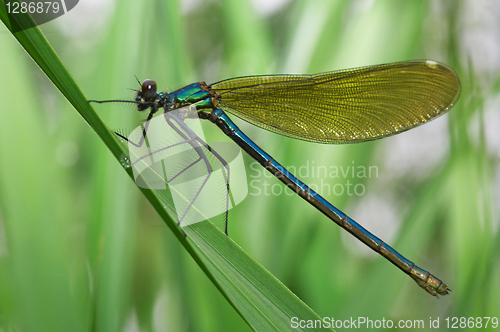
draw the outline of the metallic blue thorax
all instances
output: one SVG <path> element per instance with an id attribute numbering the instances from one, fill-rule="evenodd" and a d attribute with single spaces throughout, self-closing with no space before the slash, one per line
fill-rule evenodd
<path id="1" fill-rule="evenodd" d="M 165 106 L 165 111 L 169 111 L 184 106 L 196 104 L 196 108 L 199 110 L 204 109 L 214 109 L 214 104 L 212 101 L 213 94 L 208 87 L 204 82 L 198 82 L 186 86 L 180 89 L 174 91 L 168 94 Z"/>

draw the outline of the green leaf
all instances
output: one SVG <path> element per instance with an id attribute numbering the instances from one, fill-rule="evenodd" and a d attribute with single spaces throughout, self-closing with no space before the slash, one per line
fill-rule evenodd
<path id="1" fill-rule="evenodd" d="M 141 189 L 142 192 L 183 245 L 214 284 L 243 318 L 254 330 L 277 331 L 291 330 L 291 317 L 297 317 L 302 320 L 317 320 L 321 318 L 273 276 L 209 221 L 199 223 L 185 227 L 181 230 L 168 214 L 161 199 L 151 190 Z M 95 112 L 53 49 L 39 29 L 35 27 L 12 34 L 34 61 L 103 141 L 133 180 L 132 169 L 127 165 L 128 152 L 123 145 Z M 9 29 L 11 25 L 4 7 L 0 5 L 0 18 Z M 29 17 L 20 15 L 18 19 L 29 19 Z"/>

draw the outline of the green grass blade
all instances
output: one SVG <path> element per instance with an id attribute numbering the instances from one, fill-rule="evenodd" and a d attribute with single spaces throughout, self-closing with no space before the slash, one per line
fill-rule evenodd
<path id="1" fill-rule="evenodd" d="M 230 239 L 208 221 L 185 227 L 186 238 L 167 213 L 160 198 L 151 190 L 140 189 L 190 254 L 225 297 L 251 327 L 256 330 L 291 330 L 290 318 L 295 317 L 307 320 L 316 320 L 320 318 L 312 310 Z M 54 51 L 39 29 L 37 27 L 12 34 L 53 83 L 99 136 L 132 178 L 132 171 L 125 161 L 128 152 L 95 112 Z M 4 7 L 0 7 L 0 17 L 6 26 L 10 27 Z"/>

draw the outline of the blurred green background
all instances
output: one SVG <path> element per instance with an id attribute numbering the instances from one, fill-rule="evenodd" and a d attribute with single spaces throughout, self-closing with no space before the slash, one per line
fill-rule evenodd
<path id="1" fill-rule="evenodd" d="M 300 177 L 342 210 L 408 257 L 446 282 L 453 292 L 436 300 L 384 259 L 366 248 L 302 200 L 284 192 L 281 184 L 246 158 L 249 196 L 230 212 L 229 235 L 322 317 L 406 320 L 440 320 L 440 330 L 446 330 L 446 317 L 500 317 L 499 195 L 500 113 L 500 5 L 494 1 L 329 1 L 229 1 L 82 1 L 69 13 L 40 27 L 88 99 L 131 99 L 138 79 L 153 78 L 165 92 L 202 79 L 208 83 L 231 77 L 256 74 L 310 73 L 414 59 L 432 59 L 446 63 L 456 70 L 462 81 L 462 97 L 449 114 L 404 134 L 374 142 L 337 146 L 306 143 L 273 134 L 233 118 L 245 133 L 285 166 L 304 170 Z M 30 59 L 3 25 L 0 29 L 0 91 L 2 103 L 0 117 L 0 331 L 245 331 L 248 327 L 165 226 L 103 144 Z M 132 130 L 145 117 L 127 105 L 107 104 L 95 108 L 112 129 Z M 367 178 L 356 176 L 317 176 L 313 168 L 322 167 L 376 167 L 378 172 Z M 207 125 L 207 135 L 214 140 L 226 140 L 216 127 Z M 347 193 L 347 182 L 364 189 L 362 194 Z"/>

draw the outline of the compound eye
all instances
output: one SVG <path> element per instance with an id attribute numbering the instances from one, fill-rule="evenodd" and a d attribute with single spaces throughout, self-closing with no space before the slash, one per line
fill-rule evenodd
<path id="1" fill-rule="evenodd" d="M 147 79 L 142 83 L 141 90 L 142 94 L 142 98 L 144 98 L 144 100 L 149 101 L 154 100 L 156 97 L 157 86 L 155 81 L 151 79 Z"/>

